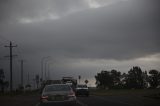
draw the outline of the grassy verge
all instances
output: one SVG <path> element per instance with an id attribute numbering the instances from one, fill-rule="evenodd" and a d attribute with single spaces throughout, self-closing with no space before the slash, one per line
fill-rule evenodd
<path id="1" fill-rule="evenodd" d="M 108 96 L 123 95 L 135 95 L 140 96 L 151 97 L 151 96 L 155 97 L 156 95 L 156 98 L 159 98 L 160 94 L 160 89 L 122 89 L 110 90 L 106 90 L 97 89 L 93 90 L 90 90 L 90 94 L 92 95 L 103 96 Z"/>
<path id="2" fill-rule="evenodd" d="M 0 96 L 14 96 L 21 95 L 25 96 L 30 95 L 39 95 L 39 91 L 12 91 L 14 92 L 10 92 L 0 93 Z"/>

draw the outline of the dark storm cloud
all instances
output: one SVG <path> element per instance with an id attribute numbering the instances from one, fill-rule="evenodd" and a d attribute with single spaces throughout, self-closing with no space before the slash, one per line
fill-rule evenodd
<path id="1" fill-rule="evenodd" d="M 2 22 L 6 21 L 13 22 L 11 21 L 16 21 L 20 18 L 25 18 L 23 17 L 30 18 L 37 18 L 43 16 L 45 16 L 51 13 L 57 15 L 63 15 L 64 13 L 69 11 L 78 9 L 87 7 L 84 0 L 1 0 L 0 3 L 0 13 L 1 11 L 0 20 Z"/>
<path id="2" fill-rule="evenodd" d="M 130 8 L 127 4 L 120 4 L 120 6 L 111 8 L 107 7 L 108 8 L 102 8 L 96 11 L 90 12 L 86 12 L 85 15 L 81 14 L 76 15 L 75 21 L 74 23 L 74 19 L 70 19 L 72 20 L 66 22 L 71 23 L 71 27 L 67 27 L 67 23 L 66 26 L 70 35 L 74 35 L 79 37 L 72 40 L 76 42 L 76 44 L 81 44 L 83 48 L 81 52 L 79 51 L 82 57 L 87 57 L 87 56 L 92 58 L 96 57 L 101 58 L 113 58 L 117 59 L 122 58 L 120 59 L 141 57 L 141 56 L 159 52 L 159 46 L 158 48 L 159 42 L 159 30 L 157 25 L 159 25 L 158 20 L 156 22 L 154 18 L 157 18 L 157 15 L 151 12 L 153 8 L 148 9 L 148 7 L 135 7 L 135 5 L 131 4 Z M 84 51 L 83 49 L 87 52 L 82 52 Z M 110 9 L 111 11 L 107 10 Z"/>
<path id="3" fill-rule="evenodd" d="M 82 58 L 97 58 L 103 59 L 101 58 L 110 59 L 129 59 L 136 58 L 148 55 L 159 53 L 160 50 L 159 45 L 160 45 L 159 38 L 160 40 L 159 33 L 160 33 L 159 26 L 160 26 L 159 19 L 158 8 L 155 3 L 148 0 L 145 2 L 139 1 L 135 1 L 121 2 L 110 6 L 97 9 L 81 11 L 64 17 L 62 17 L 58 20 L 54 21 L 51 20 L 43 22 L 26 24 L 14 24 L 18 27 L 11 27 L 10 31 L 13 36 L 12 39 L 21 43 L 26 48 L 24 53 L 35 53 L 40 54 L 41 52 L 45 53 L 52 54 L 56 57 Z M 59 2 L 56 3 L 63 4 Z"/>

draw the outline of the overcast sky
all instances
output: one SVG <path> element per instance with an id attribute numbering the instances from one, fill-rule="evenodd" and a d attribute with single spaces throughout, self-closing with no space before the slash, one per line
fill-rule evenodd
<path id="1" fill-rule="evenodd" d="M 9 41 L 13 41 L 13 45 L 18 45 L 18 47 L 13 49 L 13 53 L 19 56 L 14 58 L 14 78 L 15 82 L 20 83 L 20 63 L 18 62 L 21 58 L 25 60 L 24 66 L 25 74 L 25 80 L 28 72 L 30 73 L 30 80 L 37 74 L 41 74 L 41 64 L 42 58 L 49 56 L 48 65 L 50 72 L 50 77 L 53 79 L 59 79 L 63 76 L 72 76 L 76 78 L 81 75 L 83 80 L 88 78 L 90 85 L 94 84 L 93 80 L 95 75 L 102 70 L 108 70 L 115 69 L 122 72 L 126 72 L 134 66 L 139 66 L 144 70 L 142 71 L 153 69 L 160 70 L 160 27 L 159 0 L 0 0 L 0 60 L 0 67 L 5 70 L 6 75 L 9 75 L 9 60 L 2 57 L 9 54 L 9 48 L 5 48 L 4 45 L 9 45 Z"/>

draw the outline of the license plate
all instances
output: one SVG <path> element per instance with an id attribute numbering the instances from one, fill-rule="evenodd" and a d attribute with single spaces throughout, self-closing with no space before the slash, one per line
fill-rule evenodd
<path id="1" fill-rule="evenodd" d="M 53 101 L 55 101 L 55 97 L 53 95 L 50 99 Z"/>
<path id="2" fill-rule="evenodd" d="M 57 96 L 52 96 L 51 99 L 53 101 L 60 101 L 64 100 L 64 97 L 60 95 L 55 95 Z"/>
<path id="3" fill-rule="evenodd" d="M 56 95 L 55 100 L 60 101 L 64 100 L 63 96 L 57 96 Z"/>

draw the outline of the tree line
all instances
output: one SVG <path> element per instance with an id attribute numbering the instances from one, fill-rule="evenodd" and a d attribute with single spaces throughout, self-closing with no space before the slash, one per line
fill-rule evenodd
<path id="1" fill-rule="evenodd" d="M 7 88 L 8 88 L 9 84 L 9 82 L 7 81 L 5 81 L 5 77 L 3 69 L 0 69 L 0 86 L 1 92 L 4 92 L 4 89 Z"/>
<path id="2" fill-rule="evenodd" d="M 135 89 L 152 88 L 156 88 L 160 86 L 160 72 L 157 70 L 153 70 L 155 69 L 148 71 L 150 72 L 145 71 L 141 71 L 143 70 L 139 67 L 137 66 L 135 66 L 129 70 L 128 73 L 122 73 L 119 71 L 112 69 L 114 70 L 109 71 L 103 70 L 95 76 L 96 82 L 96 84 L 97 88 L 108 89 Z"/>
<path id="3" fill-rule="evenodd" d="M 9 81 L 6 81 L 4 71 L 3 69 L 0 69 L 0 93 L 4 93 L 5 90 L 9 87 Z M 31 85 L 29 84 L 29 81 L 27 82 L 27 84 L 24 86 L 22 84 L 19 84 L 18 88 L 16 89 L 16 91 L 23 91 L 24 89 L 27 89 L 30 90 L 31 89 Z M 36 75 L 34 80 L 36 84 L 36 87 L 38 89 L 39 88 L 39 81 L 40 81 L 39 75 Z M 28 79 L 28 80 L 30 80 Z"/>

